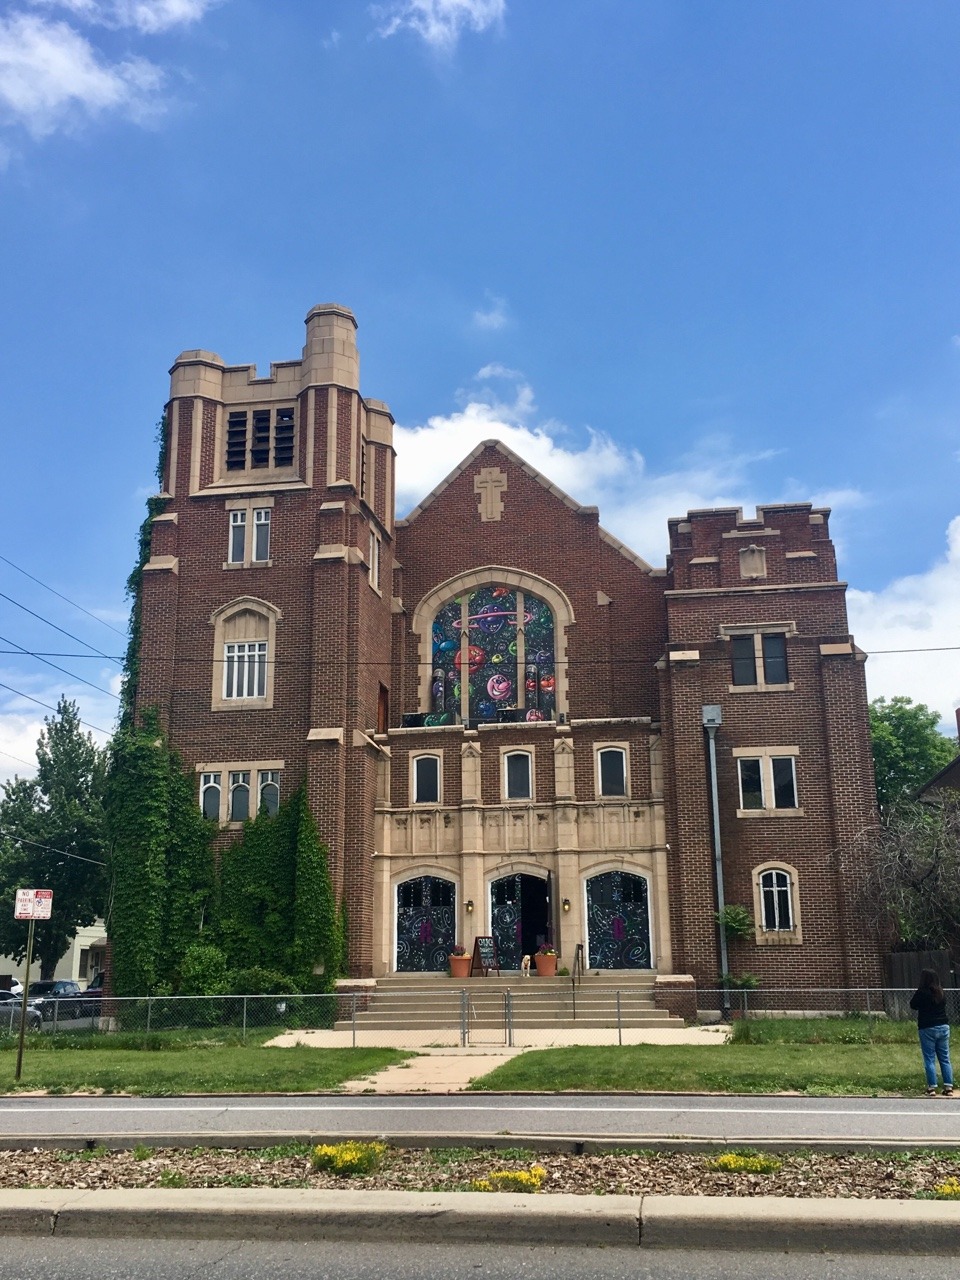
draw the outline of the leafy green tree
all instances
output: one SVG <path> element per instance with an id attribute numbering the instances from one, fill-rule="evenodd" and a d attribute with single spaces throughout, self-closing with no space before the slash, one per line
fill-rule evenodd
<path id="1" fill-rule="evenodd" d="M 897 696 L 888 701 L 882 697 L 871 701 L 869 710 L 878 800 L 882 810 L 913 794 L 958 754 L 958 743 L 938 732 L 939 714 L 905 696 Z"/>
<path id="2" fill-rule="evenodd" d="M 35 922 L 34 953 L 40 964 L 40 978 L 51 979 L 59 959 L 66 953 L 78 928 L 91 925 L 104 912 L 106 893 L 103 808 L 107 754 L 82 732 L 77 705 L 61 696 L 55 716 L 46 718 L 37 749 L 38 770 L 35 779 L 16 778 L 4 785 L 0 805 L 0 951 L 21 962 L 26 956 L 27 923 L 12 919 L 16 887 L 53 889 L 53 910 L 50 920 Z"/>

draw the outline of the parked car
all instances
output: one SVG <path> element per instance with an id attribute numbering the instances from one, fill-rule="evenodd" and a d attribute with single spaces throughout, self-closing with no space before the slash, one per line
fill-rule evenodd
<path id="1" fill-rule="evenodd" d="M 72 980 L 62 979 L 58 980 L 44 980 L 31 983 L 28 989 L 28 996 L 39 1009 L 44 1020 L 52 1020 L 55 1012 L 59 1020 L 86 1016 L 90 1006 L 85 1007 L 84 995 L 78 983 Z"/>
<path id="2" fill-rule="evenodd" d="M 86 999 L 99 1000 L 102 998 L 105 979 L 105 971 L 101 970 L 93 978 L 88 984 L 83 994 Z"/>
<path id="3" fill-rule="evenodd" d="M 17 995 L 10 991 L 0 991 L 0 1034 L 13 1031 L 19 1031 L 22 1005 L 22 986 L 21 994 Z M 34 1032 L 39 1031 L 42 1023 L 42 1015 L 40 1010 L 33 1001 L 28 998 L 26 1025 L 26 1030 Z"/>

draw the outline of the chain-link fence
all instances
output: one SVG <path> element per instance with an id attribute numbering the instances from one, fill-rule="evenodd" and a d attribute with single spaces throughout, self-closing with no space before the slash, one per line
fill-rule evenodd
<path id="1" fill-rule="evenodd" d="M 185 1033 L 209 1032 L 211 1040 L 294 1043 L 298 1040 L 320 1047 L 533 1047 L 554 1044 L 624 1044 L 672 1040 L 684 1022 L 659 1006 L 653 985 L 552 984 L 539 990 L 536 982 L 488 983 L 479 980 L 466 985 L 428 983 L 415 991 L 372 987 L 329 994 L 115 998 L 76 997 L 30 1002 L 27 1030 L 55 1040 L 94 1034 L 131 1038 L 138 1043 L 160 1044 Z M 911 1021 L 910 988 L 762 988 L 754 989 L 699 989 L 694 992 L 698 1019 L 706 1022 L 751 1017 L 861 1017 Z M 0 1037 L 19 1033 L 20 1007 L 8 1004 L 0 1010 Z M 947 991 L 950 1021 L 960 1022 L 960 990 Z M 691 1010 L 693 990 L 683 992 Z"/>

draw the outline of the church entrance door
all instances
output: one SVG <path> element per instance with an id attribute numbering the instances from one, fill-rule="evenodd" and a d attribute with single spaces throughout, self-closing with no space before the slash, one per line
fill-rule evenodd
<path id="1" fill-rule="evenodd" d="M 547 878 L 532 875 L 518 874 L 493 881 L 491 885 L 491 927 L 502 969 L 519 970 L 523 955 L 533 955 L 548 937 L 549 904 Z"/>
<path id="2" fill-rule="evenodd" d="M 456 887 L 454 883 L 438 877 L 426 876 L 402 882 L 397 886 L 396 949 L 396 972 L 445 972 L 448 968 L 448 957 L 456 941 Z"/>
<path id="3" fill-rule="evenodd" d="M 593 969 L 645 969 L 651 967 L 648 883 L 645 877 L 621 871 L 612 871 L 589 879 L 586 886 L 588 933 L 588 966 Z"/>

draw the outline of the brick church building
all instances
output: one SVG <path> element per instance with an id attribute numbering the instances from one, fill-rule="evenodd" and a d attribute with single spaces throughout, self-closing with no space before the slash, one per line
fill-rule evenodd
<path id="1" fill-rule="evenodd" d="M 880 982 L 878 946 L 857 916 L 856 873 L 837 853 L 872 818 L 874 795 L 863 660 L 851 637 L 825 510 L 803 503 L 762 507 L 748 520 L 736 509 L 696 510 L 670 521 L 667 566 L 652 567 L 602 527 L 596 507 L 580 505 L 498 440 L 484 441 L 403 520 L 395 520 L 393 419 L 385 403 L 360 395 L 355 317 L 341 305 L 311 309 L 301 359 L 272 364 L 268 378 L 200 349 L 181 353 L 171 371 L 163 513 L 156 517 L 144 580 L 139 703 L 158 707 L 172 743 L 196 778 L 197 802 L 227 838 L 262 805 L 270 809 L 304 782 L 350 921 L 350 969 L 356 977 L 445 970 L 450 947 L 492 934 L 505 970 L 548 941 L 567 964 L 582 942 L 590 970 L 650 969 L 714 986 L 720 969 L 717 891 L 752 914 L 753 936 L 731 944 L 730 970 L 758 974 L 766 986 L 861 986 Z"/>

